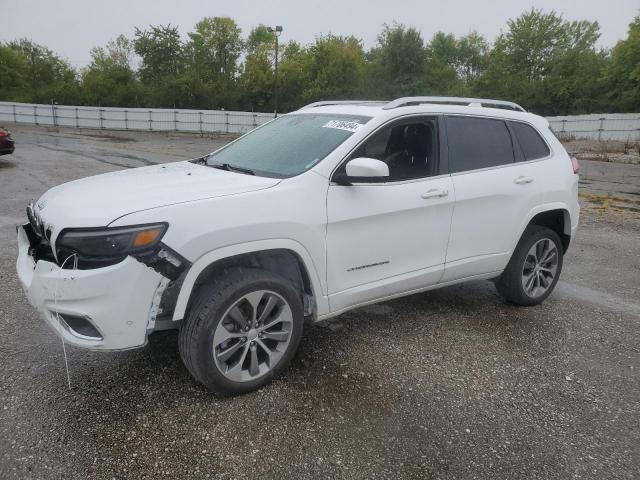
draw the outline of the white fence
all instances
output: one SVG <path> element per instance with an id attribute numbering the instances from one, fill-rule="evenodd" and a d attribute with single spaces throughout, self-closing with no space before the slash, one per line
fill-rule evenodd
<path id="1" fill-rule="evenodd" d="M 84 128 L 124 130 L 177 131 L 183 132 L 220 133 L 244 133 L 272 119 L 274 114 L 215 110 L 189 110 L 95 107 L 26 104 L 22 103 L 0 102 L 0 122 L 26 123 L 30 124 Z M 593 114 L 585 115 L 547 117 L 555 133 L 561 136 L 570 136 L 600 140 L 640 141 L 640 114 Z"/>
<path id="2" fill-rule="evenodd" d="M 218 133 L 244 133 L 260 125 L 273 118 L 273 114 L 214 110 L 187 110 L 96 107 L 26 104 L 22 103 L 0 102 L 0 122 L 26 123 L 30 124 L 82 128 L 122 130 L 179 131 L 183 132 Z"/>
<path id="3" fill-rule="evenodd" d="M 555 133 L 561 137 L 587 138 L 597 140 L 640 141 L 640 114 L 636 113 L 630 114 L 597 114 L 566 116 L 547 117 L 551 127 Z"/>

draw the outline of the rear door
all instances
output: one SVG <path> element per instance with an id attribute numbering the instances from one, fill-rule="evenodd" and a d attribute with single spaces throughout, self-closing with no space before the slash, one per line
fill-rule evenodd
<path id="1" fill-rule="evenodd" d="M 531 207 L 531 198 L 534 191 L 534 181 L 530 165 L 525 162 L 515 162 L 519 154 L 506 121 L 495 118 L 451 115 L 446 117 L 447 136 L 449 149 L 449 166 L 456 197 L 443 282 L 476 275 L 502 270 L 508 262 L 520 227 Z"/>

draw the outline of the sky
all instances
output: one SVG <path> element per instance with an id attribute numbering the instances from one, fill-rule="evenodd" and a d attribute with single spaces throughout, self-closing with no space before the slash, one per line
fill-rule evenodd
<path id="1" fill-rule="evenodd" d="M 640 13 L 640 0 L 634 0 L 436 0 L 327 0 L 319 1 L 289 0 L 19 0 L 0 0 L 0 42 L 26 37 L 48 47 L 77 67 L 86 66 L 90 61 L 90 49 L 95 46 L 102 46 L 120 34 L 133 37 L 135 27 L 145 28 L 149 25 L 170 24 L 178 26 L 183 36 L 193 29 L 196 22 L 204 16 L 230 16 L 236 21 L 246 36 L 252 27 L 260 24 L 284 26 L 282 41 L 295 40 L 303 44 L 311 43 L 318 34 L 353 35 L 363 41 L 365 48 L 373 47 L 383 24 L 401 23 L 418 29 L 427 41 L 438 29 L 459 36 L 475 30 L 491 41 L 505 29 L 507 21 L 534 7 L 548 11 L 555 10 L 569 20 L 598 20 L 601 30 L 600 46 L 611 47 L 619 40 L 626 37 L 628 24 Z"/>

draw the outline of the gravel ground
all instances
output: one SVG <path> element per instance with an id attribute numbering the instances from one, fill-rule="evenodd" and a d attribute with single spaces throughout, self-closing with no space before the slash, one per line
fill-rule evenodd
<path id="1" fill-rule="evenodd" d="M 126 167 L 193 157 L 211 151 L 227 139 L 170 134 L 49 131 L 41 127 L 14 126 L 17 154 L 0 158 L 0 361 L 0 478 L 118 478 L 398 478 L 541 478 L 639 478 L 640 472 L 640 220 L 631 212 L 597 205 L 589 197 L 578 235 L 565 258 L 565 269 L 556 292 L 541 306 L 520 309 L 504 303 L 489 282 L 475 282 L 411 296 L 343 314 L 344 329 L 307 328 L 298 354 L 284 376 L 257 393 L 229 399 L 216 398 L 194 382 L 179 361 L 174 331 L 155 334 L 144 349 L 115 353 L 94 353 L 77 349 L 68 349 L 72 389 L 67 389 L 61 343 L 39 319 L 22 294 L 15 273 L 16 243 L 14 225 L 22 221 L 25 204 L 49 187 L 72 179 Z M 615 194 L 621 189 L 639 194 L 640 166 L 628 165 L 623 176 L 613 164 L 603 163 L 584 187 L 584 195 Z"/>
<path id="2" fill-rule="evenodd" d="M 610 162 L 640 165 L 640 141 L 626 141 L 612 140 L 600 141 L 589 139 L 582 139 L 564 138 L 560 137 L 566 149 L 570 154 L 574 155 L 580 160 L 595 160 L 605 162 Z"/>

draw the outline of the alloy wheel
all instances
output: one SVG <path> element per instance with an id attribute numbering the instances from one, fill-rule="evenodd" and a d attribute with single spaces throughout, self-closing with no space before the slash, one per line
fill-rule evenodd
<path id="1" fill-rule="evenodd" d="M 535 243 L 529 250 L 525 258 L 522 275 L 522 283 L 525 293 L 530 297 L 535 298 L 544 294 L 552 285 L 557 273 L 558 265 L 558 251 L 554 242 L 548 238 L 542 238 Z"/>
<path id="2" fill-rule="evenodd" d="M 275 367 L 286 351 L 290 341 L 293 325 L 293 317 L 291 308 L 284 298 L 275 292 L 266 290 L 257 290 L 244 295 L 233 304 L 224 314 L 215 331 L 213 341 L 213 353 L 216 366 L 223 375 L 230 380 L 237 382 L 253 381 L 265 375 Z"/>

